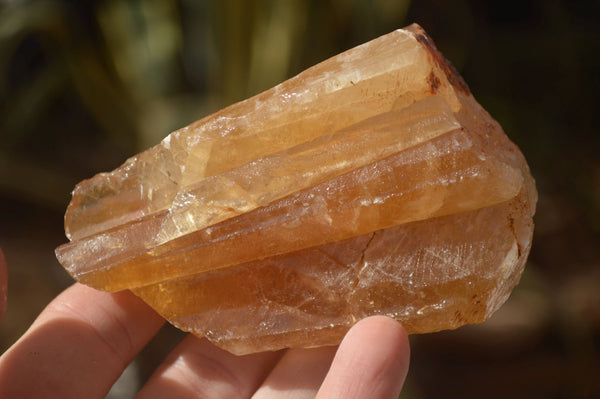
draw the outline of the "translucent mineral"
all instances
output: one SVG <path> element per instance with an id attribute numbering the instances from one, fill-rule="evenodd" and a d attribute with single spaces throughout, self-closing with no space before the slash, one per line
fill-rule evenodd
<path id="1" fill-rule="evenodd" d="M 223 109 L 167 136 L 160 144 L 127 160 L 120 168 L 81 182 L 75 189 L 65 217 L 66 233 L 70 241 L 56 250 L 59 261 L 76 280 L 104 291 L 131 290 L 177 327 L 206 338 L 222 348 L 240 354 L 290 347 L 309 347 L 339 343 L 345 332 L 359 319 L 380 313 L 401 321 L 409 333 L 431 332 L 484 321 L 505 301 L 520 278 L 531 243 L 536 196 L 534 182 L 522 154 L 472 96 L 466 84 L 421 28 L 414 24 L 337 55 L 256 96 Z"/>

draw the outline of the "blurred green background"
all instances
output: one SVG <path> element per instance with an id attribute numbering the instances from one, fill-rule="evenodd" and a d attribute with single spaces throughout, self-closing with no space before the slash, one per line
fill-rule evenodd
<path id="1" fill-rule="evenodd" d="M 18 338 L 50 299 L 72 282 L 54 258 L 54 248 L 65 241 L 61 220 L 73 187 L 79 180 L 120 165 L 127 157 L 158 142 L 166 134 L 222 107 L 262 91 L 316 63 L 349 48 L 413 22 L 421 24 L 465 78 L 476 98 L 501 124 L 527 157 L 540 192 L 533 249 L 521 283 L 505 306 L 487 323 L 450 332 L 412 337 L 413 355 L 408 385 L 402 398 L 600 398 L 600 166 L 599 101 L 600 1 L 506 0 L 502 1 L 374 0 L 281 1 L 103 0 L 0 0 L 0 245 L 6 254 L 9 270 L 9 300 L 7 314 L 0 327 L 0 352 L 6 349 Z M 128 397 L 182 334 L 166 327 L 109 395 L 112 399 Z"/>

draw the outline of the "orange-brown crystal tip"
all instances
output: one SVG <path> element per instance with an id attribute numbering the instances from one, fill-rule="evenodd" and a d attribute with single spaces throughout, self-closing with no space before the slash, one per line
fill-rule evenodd
<path id="1" fill-rule="evenodd" d="M 209 339 L 234 353 L 336 344 L 357 319 L 380 313 L 400 320 L 411 333 L 435 331 L 483 321 L 505 301 L 521 275 L 531 243 L 536 196 L 534 183 L 522 154 L 472 96 L 466 84 L 421 28 L 413 24 L 338 55 L 263 93 L 219 111 L 169 135 L 159 145 L 133 157 L 113 172 L 100 174 L 77 185 L 66 215 L 66 230 L 71 242 L 56 249 L 60 262 L 76 280 L 107 291 L 131 289 L 176 326 Z"/>

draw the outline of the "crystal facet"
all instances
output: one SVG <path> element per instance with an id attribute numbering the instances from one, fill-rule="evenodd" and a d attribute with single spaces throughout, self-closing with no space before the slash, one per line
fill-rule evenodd
<path id="1" fill-rule="evenodd" d="M 355 321 L 373 314 L 386 314 L 402 322 L 410 333 L 436 331 L 484 321 L 505 301 L 521 275 L 531 242 L 536 196 L 534 183 L 522 154 L 472 96 L 467 86 L 421 28 L 414 24 L 340 54 L 263 93 L 219 111 L 169 135 L 159 145 L 133 157 L 113 172 L 100 174 L 77 185 L 65 217 L 66 232 L 71 242 L 56 249 L 60 262 L 75 279 L 96 288 L 111 291 L 130 289 L 176 326 L 208 339 L 234 353 L 336 344 Z"/>

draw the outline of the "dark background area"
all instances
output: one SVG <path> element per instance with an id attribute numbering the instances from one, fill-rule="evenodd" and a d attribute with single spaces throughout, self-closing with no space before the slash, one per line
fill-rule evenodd
<path id="1" fill-rule="evenodd" d="M 465 78 L 476 98 L 501 124 L 529 161 L 540 194 L 532 253 L 520 285 L 503 308 L 486 323 L 448 332 L 413 337 L 412 368 L 403 398 L 600 398 L 600 168 L 599 101 L 600 1 L 447 1 L 425 0 L 403 1 L 273 1 L 111 0 L 0 1 L 0 245 L 6 254 L 9 271 L 9 298 L 7 314 L 0 325 L 0 352 L 12 345 L 49 301 L 72 281 L 54 258 L 54 248 L 66 241 L 63 231 L 63 214 L 75 183 L 94 174 L 117 167 L 129 156 L 158 142 L 166 134 L 222 107 L 262 91 L 316 63 L 349 48 L 413 22 L 421 24 Z M 110 397 L 127 397 L 181 335 L 167 327 L 128 371 Z"/>

